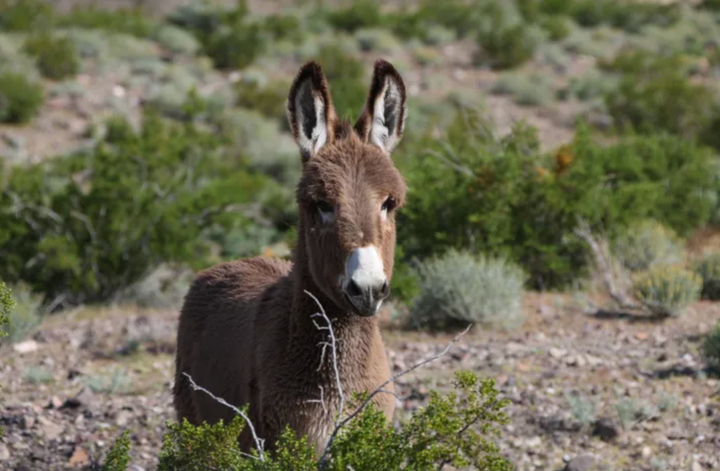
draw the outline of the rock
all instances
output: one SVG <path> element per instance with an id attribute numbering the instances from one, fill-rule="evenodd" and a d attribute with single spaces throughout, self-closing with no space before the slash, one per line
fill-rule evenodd
<path id="1" fill-rule="evenodd" d="M 52 396 L 48 404 L 47 408 L 53 409 L 59 409 L 63 406 L 64 402 L 64 401 L 57 396 Z"/>
<path id="2" fill-rule="evenodd" d="M 702 465 L 696 460 L 694 460 L 691 465 L 691 471 L 702 471 L 703 469 Z"/>
<path id="3" fill-rule="evenodd" d="M 541 446 L 542 444 L 542 439 L 538 436 L 536 436 L 526 440 L 525 445 L 530 448 L 536 448 Z"/>
<path id="4" fill-rule="evenodd" d="M 598 437 L 602 440 L 608 442 L 613 440 L 618 437 L 620 433 L 617 427 L 611 420 L 607 419 L 601 419 L 595 422 L 593 430 L 593 435 Z"/>
<path id="5" fill-rule="evenodd" d="M 550 356 L 556 359 L 559 359 L 563 357 L 567 354 L 567 351 L 559 348 L 551 347 L 548 352 Z"/>
<path id="6" fill-rule="evenodd" d="M 22 417 L 21 422 L 21 426 L 24 430 L 28 430 L 32 429 L 36 421 L 34 417 L 29 415 L 26 415 Z"/>
<path id="7" fill-rule="evenodd" d="M 76 447 L 71 456 L 68 462 L 69 465 L 75 467 L 81 467 L 85 466 L 89 464 L 90 460 L 88 453 L 84 449 L 80 447 Z"/>
<path id="8" fill-rule="evenodd" d="M 586 455 L 582 455 L 569 460 L 565 466 L 564 471 L 590 471 L 596 468 L 595 464 L 595 460 L 592 456 Z"/>
<path id="9" fill-rule="evenodd" d="M 648 446 L 644 446 L 641 451 L 641 453 L 642 457 L 646 459 L 650 457 L 652 454 L 652 449 Z"/>
<path id="10" fill-rule="evenodd" d="M 0 443 L 0 461 L 6 461 L 10 459 L 10 453 L 6 445 L 2 443 Z"/>
<path id="11" fill-rule="evenodd" d="M 128 424 L 132 417 L 132 415 L 129 411 L 123 410 L 122 410 L 117 414 L 116 421 L 116 425 L 119 427 L 124 427 Z"/>
<path id="12" fill-rule="evenodd" d="M 51 441 L 56 439 L 60 437 L 64 430 L 62 426 L 54 423 L 46 419 L 41 417 L 38 421 L 40 432 L 46 440 Z"/>
<path id="13" fill-rule="evenodd" d="M 14 345 L 13 348 L 17 353 L 22 354 L 30 353 L 38 350 L 38 343 L 34 340 L 29 340 L 21 342 Z"/>

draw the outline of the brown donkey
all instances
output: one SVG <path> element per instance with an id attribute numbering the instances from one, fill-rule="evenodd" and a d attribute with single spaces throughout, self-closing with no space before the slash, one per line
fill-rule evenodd
<path id="1" fill-rule="evenodd" d="M 363 112 L 355 126 L 336 117 L 327 83 L 320 66 L 312 61 L 301 68 L 290 90 L 287 106 L 289 122 L 300 150 L 304 169 L 296 193 L 299 210 L 298 240 L 293 263 L 267 258 L 253 258 L 220 264 L 200 273 L 186 296 L 178 330 L 174 403 L 179 420 L 186 418 L 193 424 L 231 420 L 235 413 L 203 393 L 194 391 L 184 373 L 189 374 L 198 385 L 236 406 L 249 405 L 249 417 L 268 449 L 273 449 L 276 440 L 287 424 L 300 435 L 307 435 L 316 449 L 322 449 L 330 436 L 339 401 L 330 353 L 322 357 L 321 343 L 327 340 L 328 331 L 319 331 L 311 318 L 320 309 L 304 290 L 316 296 L 331 320 L 338 345 L 338 363 L 343 390 L 348 397 L 352 391 L 373 391 L 391 376 L 375 315 L 388 294 L 394 260 L 395 238 L 395 210 L 402 205 L 406 190 L 404 180 L 394 166 L 389 154 L 402 137 L 406 115 L 404 82 L 390 63 L 380 60 L 375 65 L 370 91 Z M 395 399 L 388 393 L 375 396 L 376 405 L 391 418 Z M 240 440 L 244 451 L 254 446 L 247 428 Z M 325 406 L 317 402 L 323 389 Z"/>

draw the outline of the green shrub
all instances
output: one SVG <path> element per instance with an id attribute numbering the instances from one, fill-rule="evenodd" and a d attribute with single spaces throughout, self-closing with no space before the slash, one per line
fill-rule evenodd
<path id="1" fill-rule="evenodd" d="M 301 42 L 305 36 L 301 22 L 296 16 L 277 14 L 267 15 L 263 20 L 263 28 L 274 40 L 288 40 L 296 42 Z"/>
<path id="2" fill-rule="evenodd" d="M 452 250 L 443 256 L 434 258 L 421 264 L 418 270 L 420 277 L 420 292 L 411 309 L 411 324 L 416 327 L 441 328 L 451 328 L 471 324 L 508 328 L 522 323 L 523 318 L 522 307 L 524 276 L 521 270 L 501 259 L 495 259 Z"/>
<path id="3" fill-rule="evenodd" d="M 217 68 L 224 69 L 242 69 L 250 65 L 255 59 L 261 55 L 265 47 L 265 43 L 263 39 L 261 26 L 257 24 L 239 24 L 229 27 L 222 28 L 211 36 L 208 41 L 206 48 L 207 55 L 212 58 L 213 62 Z"/>
<path id="4" fill-rule="evenodd" d="M 564 39 L 571 33 L 571 23 L 568 17 L 551 15 L 549 16 L 540 17 L 539 24 L 541 27 L 547 34 L 550 40 L 557 41 Z"/>
<path id="5" fill-rule="evenodd" d="M 653 314 L 661 316 L 676 316 L 682 313 L 685 309 L 699 298 L 702 286 L 702 280 L 694 273 L 678 266 L 655 266 L 647 271 L 637 275 L 632 279 L 637 299 Z"/>
<path id="6" fill-rule="evenodd" d="M 0 31 L 23 31 L 42 30 L 51 27 L 54 19 L 54 12 L 50 3 L 40 0 L 0 0 Z"/>
<path id="7" fill-rule="evenodd" d="M 646 25 L 655 25 L 665 27 L 672 25 L 679 19 L 681 12 L 677 4 L 663 4 L 651 2 L 642 2 L 615 0 L 596 1 L 592 0 L 576 0 L 571 8 L 571 13 L 576 22 L 585 27 L 594 27 L 603 24 L 623 29 L 630 32 L 637 32 Z"/>
<path id="8" fill-rule="evenodd" d="M 664 135 L 629 138 L 608 146 L 601 146 L 592 141 L 586 128 L 580 127 L 573 144 L 550 155 L 541 155 L 537 146 L 537 135 L 518 125 L 507 138 L 499 140 L 485 121 L 474 113 L 461 113 L 440 142 L 434 136 L 404 143 L 395 157 L 409 185 L 408 203 L 399 214 L 398 237 L 402 242 L 407 260 L 442 253 L 451 248 L 506 256 L 529 274 L 531 286 L 539 288 L 563 287 L 587 273 L 587 247 L 574 236 L 578 218 L 586 219 L 593 229 L 611 228 L 611 239 L 637 220 L 652 218 L 683 236 L 708 221 L 717 201 L 708 195 L 717 191 L 711 169 L 714 157 L 710 151 L 682 138 Z"/>
<path id="9" fill-rule="evenodd" d="M 698 6 L 699 10 L 700 9 L 708 10 L 716 12 L 720 12 L 720 0 L 703 0 Z"/>
<path id="10" fill-rule="evenodd" d="M 652 54 L 639 51 L 630 51 L 620 55 L 610 64 L 605 66 L 611 70 L 623 72 L 619 86 L 605 97 L 608 110 L 619 128 L 646 133 L 668 132 L 690 138 L 701 135 L 709 125 L 717 109 L 717 100 L 711 89 L 703 85 L 690 82 L 687 77 L 687 67 L 682 58 L 678 56 L 667 58 L 655 58 Z"/>
<path id="11" fill-rule="evenodd" d="M 4 282 L 0 282 L 0 338 L 7 336 L 7 332 L 4 330 L 9 322 L 9 316 L 16 304 L 12 296 L 11 290 L 6 286 Z"/>
<path id="12" fill-rule="evenodd" d="M 181 7 L 168 17 L 169 22 L 184 29 L 192 31 L 202 45 L 204 53 L 212 59 L 216 67 L 222 69 L 243 69 L 249 65 L 264 52 L 266 44 L 264 32 L 265 25 L 261 22 L 251 23 L 247 20 L 248 10 L 245 0 L 238 0 L 234 8 L 230 9 L 218 9 L 207 3 L 197 2 Z"/>
<path id="13" fill-rule="evenodd" d="M 222 209 L 229 205 L 251 201 L 269 181 L 261 176 L 248 174 L 241 162 L 227 158 L 219 147 L 220 142 L 215 136 L 188 123 L 182 124 L 167 123 L 154 116 L 146 116 L 140 131 L 135 133 L 125 121 L 117 120 L 110 124 L 106 139 L 88 150 L 28 167 L 16 167 L 3 171 L 0 201 L 0 277 L 12 283 L 24 281 L 51 300 L 63 294 L 68 303 L 106 300 L 120 289 L 136 281 L 162 262 L 187 262 L 198 267 L 209 246 L 202 233 L 210 224 L 229 224 L 246 217 L 237 212 L 227 213 Z"/>
<path id="14" fill-rule="evenodd" d="M 57 18 L 56 25 L 62 27 L 73 27 L 87 29 L 97 29 L 126 34 L 143 38 L 148 38 L 152 36 L 158 26 L 157 22 L 139 8 L 107 10 L 91 4 L 90 6 L 80 6 L 73 8 L 70 12 Z"/>
<path id="15" fill-rule="evenodd" d="M 43 35 L 31 36 L 26 39 L 24 46 L 25 51 L 30 55 L 36 58 L 38 69 L 43 77 L 55 80 L 61 80 L 75 76 L 78 72 L 80 68 L 80 59 L 74 43 L 70 39 L 62 37 L 55 37 L 48 34 L 41 34 Z"/>
<path id="16" fill-rule="evenodd" d="M 242 80 L 235 85 L 236 99 L 236 105 L 240 107 L 252 110 L 256 110 L 264 116 L 271 119 L 282 119 L 285 123 L 285 110 L 288 91 L 291 85 L 286 82 L 281 80 L 271 81 L 263 85 L 257 81 Z"/>
<path id="17" fill-rule="evenodd" d="M 501 454 L 493 439 L 507 419 L 503 410 L 509 401 L 500 398 L 493 380 L 479 380 L 472 372 L 456 373 L 455 391 L 443 397 L 433 391 L 428 406 L 416 412 L 407 424 L 397 431 L 381 413 L 371 406 L 367 407 L 343 428 L 332 445 L 327 460 L 320 467 L 328 471 L 399 471 L 421 471 L 441 468 L 447 465 L 457 468 L 469 466 L 479 471 L 509 471 L 514 468 Z M 158 471 L 221 469 L 231 471 L 313 471 L 319 468 L 318 458 L 305 437 L 298 437 L 288 428 L 282 435 L 274 452 L 265 452 L 261 461 L 255 449 L 250 456 L 240 452 L 237 438 L 246 424 L 238 415 L 227 426 L 222 421 L 212 425 L 193 426 L 186 421 L 169 424 L 159 456 Z M 129 461 L 129 439 L 126 431 L 109 453 L 102 470 L 107 471 L 120 471 Z"/>
<path id="18" fill-rule="evenodd" d="M 339 118 L 358 118 L 364 104 L 367 92 L 367 85 L 363 78 L 364 65 L 356 58 L 347 54 L 340 46 L 330 44 L 322 47 L 319 52 L 317 58 L 328 80 L 333 96 L 333 103 Z"/>
<path id="19" fill-rule="evenodd" d="M 702 353 L 707 362 L 710 367 L 717 372 L 720 372 L 720 324 L 717 324 L 711 332 L 707 334 L 702 343 Z"/>
<path id="20" fill-rule="evenodd" d="M 520 105 L 527 106 L 545 106 L 551 104 L 555 95 L 552 90 L 553 82 L 546 74 L 509 72 L 499 77 L 492 90 L 495 94 L 508 94 L 513 96 L 515 102 Z"/>
<path id="21" fill-rule="evenodd" d="M 712 252 L 706 254 L 699 260 L 695 263 L 693 268 L 695 272 L 702 280 L 702 298 L 712 300 L 720 300 L 720 252 Z"/>
<path id="22" fill-rule="evenodd" d="M 380 3 L 374 0 L 353 0 L 350 6 L 340 9 L 332 11 L 328 13 L 328 22 L 335 28 L 349 32 L 353 32 L 361 28 L 370 28 L 380 26 L 382 21 L 382 14 L 380 8 Z"/>
<path id="23" fill-rule="evenodd" d="M 200 44 L 194 35 L 183 29 L 175 26 L 167 25 L 163 25 L 156 30 L 154 36 L 158 43 L 173 53 L 179 54 L 194 55 L 200 48 Z"/>
<path id="24" fill-rule="evenodd" d="M 354 35 L 358 43 L 359 49 L 366 52 L 373 51 L 381 53 L 388 54 L 402 49 L 403 45 L 399 42 L 391 32 L 385 29 L 379 28 L 369 28 L 365 29 L 361 29 L 356 31 Z"/>
<path id="25" fill-rule="evenodd" d="M 492 67 L 498 69 L 506 69 L 516 67 L 531 59 L 539 40 L 532 27 L 522 23 L 507 25 L 502 20 L 493 22 L 491 26 L 479 32 L 477 41 L 481 49 L 481 53 L 478 60 L 489 59 Z"/>
<path id="26" fill-rule="evenodd" d="M 682 263 L 685 257 L 683 243 L 677 236 L 675 232 L 652 220 L 647 220 L 634 223 L 627 228 L 615 241 L 613 253 L 628 270 L 635 271 L 644 271 L 659 265 L 670 265 Z"/>
<path id="27" fill-rule="evenodd" d="M 429 0 L 425 0 L 413 11 L 402 10 L 386 15 L 385 22 L 396 35 L 404 39 L 417 38 L 429 44 L 433 27 L 441 27 L 454 32 L 456 37 L 463 38 L 476 31 L 490 14 L 498 10 L 498 5 L 493 2 L 480 1 L 476 2 L 465 2 L 461 0 L 451 0 L 440 2 Z"/>
<path id="28" fill-rule="evenodd" d="M 118 438 L 115 443 L 108 452 L 102 466 L 101 471 L 127 471 L 130 461 L 130 450 L 131 446 L 130 441 L 130 435 L 129 431 L 125 431 Z"/>
<path id="29" fill-rule="evenodd" d="M 13 308 L 7 315 L 8 321 L 7 327 L 8 329 L 6 337 L 0 339 L 0 344 L 5 343 L 17 343 L 27 338 L 35 331 L 42 321 L 43 311 L 43 305 L 41 297 L 34 295 L 25 285 L 18 285 L 13 290 L 14 303 Z"/>
<path id="30" fill-rule="evenodd" d="M 565 15 L 569 14 L 572 10 L 575 0 L 541 0 L 539 6 L 542 13 L 550 15 Z"/>
<path id="31" fill-rule="evenodd" d="M 43 94 L 42 87 L 38 84 L 32 82 L 23 75 L 18 73 L 7 72 L 5 73 L 0 73 L 0 122 L 11 123 L 26 123 L 34 117 L 42 103 L 43 99 Z"/>
<path id="32" fill-rule="evenodd" d="M 581 101 L 587 101 L 600 98 L 604 98 L 607 94 L 611 93 L 617 88 L 618 84 L 617 78 L 611 75 L 603 74 L 596 70 L 592 69 L 581 76 L 570 78 L 568 85 L 559 91 L 559 98 L 564 99 L 574 98 Z"/>

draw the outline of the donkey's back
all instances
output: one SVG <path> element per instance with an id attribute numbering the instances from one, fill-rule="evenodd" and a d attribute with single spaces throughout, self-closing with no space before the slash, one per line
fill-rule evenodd
<path id="1" fill-rule="evenodd" d="M 251 399 L 251 377 L 255 322 L 257 307 L 264 292 L 275 285 L 290 272 L 292 264 L 281 260 L 258 257 L 220 264 L 199 273 L 186 296 L 179 320 L 175 383 L 173 391 L 178 420 L 185 418 L 197 425 L 203 422 L 214 423 L 223 418 L 226 422 L 232 418 L 232 411 L 203 394 L 194 392 L 183 372 L 189 374 L 197 384 L 235 404 L 247 404 Z"/>

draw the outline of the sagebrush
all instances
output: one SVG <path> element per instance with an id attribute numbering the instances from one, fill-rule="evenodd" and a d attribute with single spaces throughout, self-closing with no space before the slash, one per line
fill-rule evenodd
<path id="1" fill-rule="evenodd" d="M 696 274 L 680 266 L 655 266 L 647 271 L 637 275 L 632 279 L 637 299 L 653 314 L 667 317 L 680 315 L 689 306 L 699 298 L 702 286 L 702 281 Z"/>
<path id="2" fill-rule="evenodd" d="M 426 261 L 419 266 L 420 284 L 419 294 L 411 309 L 411 325 L 418 327 L 443 328 L 464 326 L 470 323 L 508 328 L 519 325 L 523 319 L 522 305 L 525 276 L 520 269 L 505 260 L 451 250 L 445 255 Z"/>

